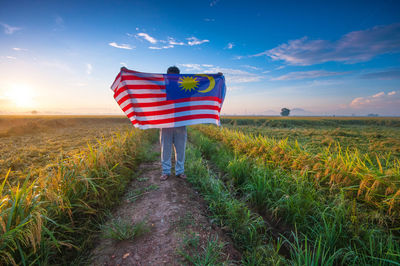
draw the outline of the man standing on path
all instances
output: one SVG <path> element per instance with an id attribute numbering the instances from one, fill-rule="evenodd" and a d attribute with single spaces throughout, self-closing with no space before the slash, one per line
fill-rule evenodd
<path id="1" fill-rule="evenodd" d="M 163 181 L 167 180 L 171 174 L 171 159 L 172 145 L 174 145 L 175 153 L 175 162 L 176 160 L 175 169 L 175 173 L 178 178 L 186 179 L 186 175 L 184 173 L 185 149 L 187 137 L 187 130 L 185 125 L 181 127 L 167 128 L 161 128 L 160 131 L 161 157 L 162 170 L 162 174 L 159 180 Z M 167 71 L 167 74 L 180 74 L 179 68 L 175 66 L 170 66 Z"/>
<path id="2" fill-rule="evenodd" d="M 187 130 L 185 125 L 180 127 L 168 128 L 161 128 L 160 131 L 161 157 L 162 170 L 162 174 L 160 178 L 161 181 L 165 181 L 170 177 L 171 173 L 171 161 L 172 145 L 174 146 L 175 152 L 175 162 L 176 160 L 175 169 L 176 177 L 183 179 L 187 178 L 184 172 L 185 152 L 186 143 L 187 139 Z M 172 66 L 167 69 L 167 74 L 180 74 L 179 68 L 175 66 Z M 218 72 L 218 75 L 222 76 L 222 72 Z"/>

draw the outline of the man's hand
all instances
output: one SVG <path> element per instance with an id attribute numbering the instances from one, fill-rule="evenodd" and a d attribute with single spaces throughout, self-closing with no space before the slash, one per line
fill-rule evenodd
<path id="1" fill-rule="evenodd" d="M 124 66 L 122 67 L 121 67 L 120 71 L 122 71 L 129 70 Z"/>
<path id="2" fill-rule="evenodd" d="M 223 73 L 221 72 L 216 73 L 221 76 L 223 76 Z"/>

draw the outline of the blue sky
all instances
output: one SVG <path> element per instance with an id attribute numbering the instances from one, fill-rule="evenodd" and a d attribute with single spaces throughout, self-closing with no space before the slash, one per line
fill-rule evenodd
<path id="1" fill-rule="evenodd" d="M 241 114 L 276 115 L 283 106 L 292 109 L 294 115 L 365 115 L 369 113 L 377 113 L 381 115 L 400 115 L 400 1 L 229 1 L 225 0 L 185 1 L 9 1 L 1 0 L 0 5 L 0 113 L 21 113 L 36 110 L 43 113 L 101 114 L 122 114 L 112 95 L 109 87 L 122 66 L 144 72 L 164 73 L 169 65 L 177 65 L 183 73 L 225 73 L 228 90 L 222 113 L 227 114 Z"/>

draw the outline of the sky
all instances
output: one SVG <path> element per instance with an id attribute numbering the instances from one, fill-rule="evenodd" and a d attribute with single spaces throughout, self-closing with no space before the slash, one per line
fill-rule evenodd
<path id="1" fill-rule="evenodd" d="M 357 115 L 378 114 L 382 116 L 400 116 L 400 1 L 392 0 L 368 1 L 242 1 L 214 0 L 192 1 L 100 1 L 38 1 L 0 0 L 0 114 L 30 113 L 34 110 L 41 114 L 123 114 L 113 97 L 110 87 L 122 66 L 141 72 L 164 73 L 170 65 L 177 65 L 183 73 L 223 73 L 226 79 L 227 93 L 221 113 L 227 115 L 279 115 L 281 108 L 290 108 L 292 115 Z"/>

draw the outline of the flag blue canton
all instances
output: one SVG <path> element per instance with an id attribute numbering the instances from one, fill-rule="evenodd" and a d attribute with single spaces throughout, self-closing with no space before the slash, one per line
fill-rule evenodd
<path id="1" fill-rule="evenodd" d="M 167 100 L 175 100 L 187 98 L 201 97 L 205 97 L 209 96 L 213 97 L 217 97 L 223 101 L 225 96 L 225 90 L 226 90 L 224 77 L 220 75 L 216 74 L 164 74 L 166 90 L 166 96 Z"/>

